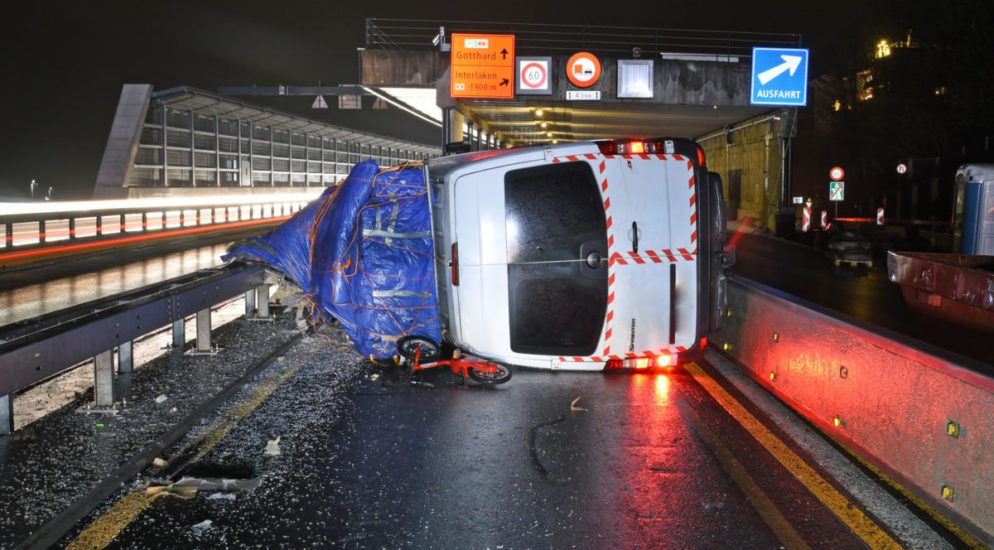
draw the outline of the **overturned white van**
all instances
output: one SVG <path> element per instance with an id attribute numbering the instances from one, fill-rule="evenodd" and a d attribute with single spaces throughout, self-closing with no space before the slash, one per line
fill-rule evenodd
<path id="1" fill-rule="evenodd" d="M 667 367 L 696 357 L 705 349 L 707 333 L 719 323 L 724 306 L 723 267 L 724 216 L 719 177 L 706 171 L 703 150 L 693 142 L 676 139 L 641 139 L 576 143 L 544 147 L 475 152 L 432 160 L 426 168 L 431 188 L 439 306 L 444 337 L 451 345 L 495 362 L 538 368 L 582 370 Z"/>

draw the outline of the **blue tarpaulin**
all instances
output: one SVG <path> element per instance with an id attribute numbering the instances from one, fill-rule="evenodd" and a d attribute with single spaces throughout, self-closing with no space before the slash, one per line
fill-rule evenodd
<path id="1" fill-rule="evenodd" d="M 336 318 L 353 341 L 360 354 L 378 359 L 388 359 L 396 353 L 396 339 L 413 333 L 441 342 L 435 281 L 430 205 L 422 164 L 413 163 L 380 171 L 376 163 L 370 160 L 356 165 L 347 179 L 336 187 L 327 189 L 322 195 L 283 224 L 264 236 L 237 243 L 224 258 L 264 262 L 293 281 L 314 304 L 316 312 L 325 319 Z"/>

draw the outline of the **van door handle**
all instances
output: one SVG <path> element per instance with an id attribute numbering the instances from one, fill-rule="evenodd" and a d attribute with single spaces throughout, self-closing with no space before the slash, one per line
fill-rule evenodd
<path id="1" fill-rule="evenodd" d="M 638 253 L 638 248 L 639 238 L 637 222 L 633 221 L 632 224 L 632 250 L 634 253 Z"/>

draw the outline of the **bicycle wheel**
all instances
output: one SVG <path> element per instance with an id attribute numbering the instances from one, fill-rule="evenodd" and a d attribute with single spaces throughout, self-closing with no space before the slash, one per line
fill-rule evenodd
<path id="1" fill-rule="evenodd" d="M 438 358 L 440 351 L 440 346 L 429 338 L 415 335 L 410 335 L 402 338 L 397 341 L 397 347 L 400 355 L 409 360 L 413 361 L 418 350 L 420 348 L 419 362 L 429 362 Z"/>
<path id="2" fill-rule="evenodd" d="M 509 368 L 501 364 L 494 363 L 497 369 L 496 372 L 487 372 L 478 370 L 471 367 L 468 370 L 469 377 L 483 384 L 494 385 L 505 383 L 511 379 L 512 374 Z"/>

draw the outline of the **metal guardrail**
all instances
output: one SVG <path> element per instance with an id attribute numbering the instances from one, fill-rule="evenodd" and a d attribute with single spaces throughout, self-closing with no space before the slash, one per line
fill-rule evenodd
<path id="1" fill-rule="evenodd" d="M 9 252 L 31 250 L 81 241 L 89 242 L 147 234 L 174 232 L 178 234 L 189 233 L 191 228 L 211 226 L 220 229 L 286 217 L 301 210 L 307 202 L 303 197 L 250 199 L 234 203 L 217 197 L 191 201 L 140 200 L 94 201 L 92 208 L 82 201 L 63 207 L 57 204 L 38 203 L 50 207 L 33 210 L 23 203 L 0 205 L 0 261 L 12 257 Z M 100 206 L 112 202 L 114 206 Z"/>
<path id="2" fill-rule="evenodd" d="M 994 471 L 994 416 L 994 377 L 990 366 L 949 353 L 908 337 L 857 320 L 741 277 L 732 277 L 728 285 L 729 313 L 724 328 L 711 338 L 753 378 L 821 430 L 854 451 L 863 461 L 900 483 L 913 501 L 917 497 L 989 546 L 994 542 Z"/>
<path id="3" fill-rule="evenodd" d="M 365 46 L 371 49 L 431 49 L 435 38 L 443 27 L 446 35 L 461 33 L 512 34 L 516 37 L 516 51 L 521 52 L 571 52 L 582 50 L 603 53 L 630 55 L 635 47 L 640 48 L 643 56 L 667 53 L 706 54 L 751 57 L 753 46 L 792 47 L 801 46 L 801 34 L 661 28 L 630 27 L 467 21 L 367 18 L 365 22 Z"/>
<path id="4" fill-rule="evenodd" d="M 13 431 L 12 394 L 61 373 L 87 359 L 94 359 L 94 402 L 99 407 L 110 407 L 115 403 L 113 353 L 118 353 L 118 373 L 132 371 L 132 343 L 134 339 L 171 325 L 173 348 L 182 349 L 185 344 L 185 324 L 187 316 L 196 315 L 196 353 L 211 353 L 211 307 L 244 293 L 246 298 L 246 316 L 269 318 L 269 288 L 262 265 L 232 264 L 219 268 L 200 271 L 143 288 L 0 328 L 0 436 Z"/>

